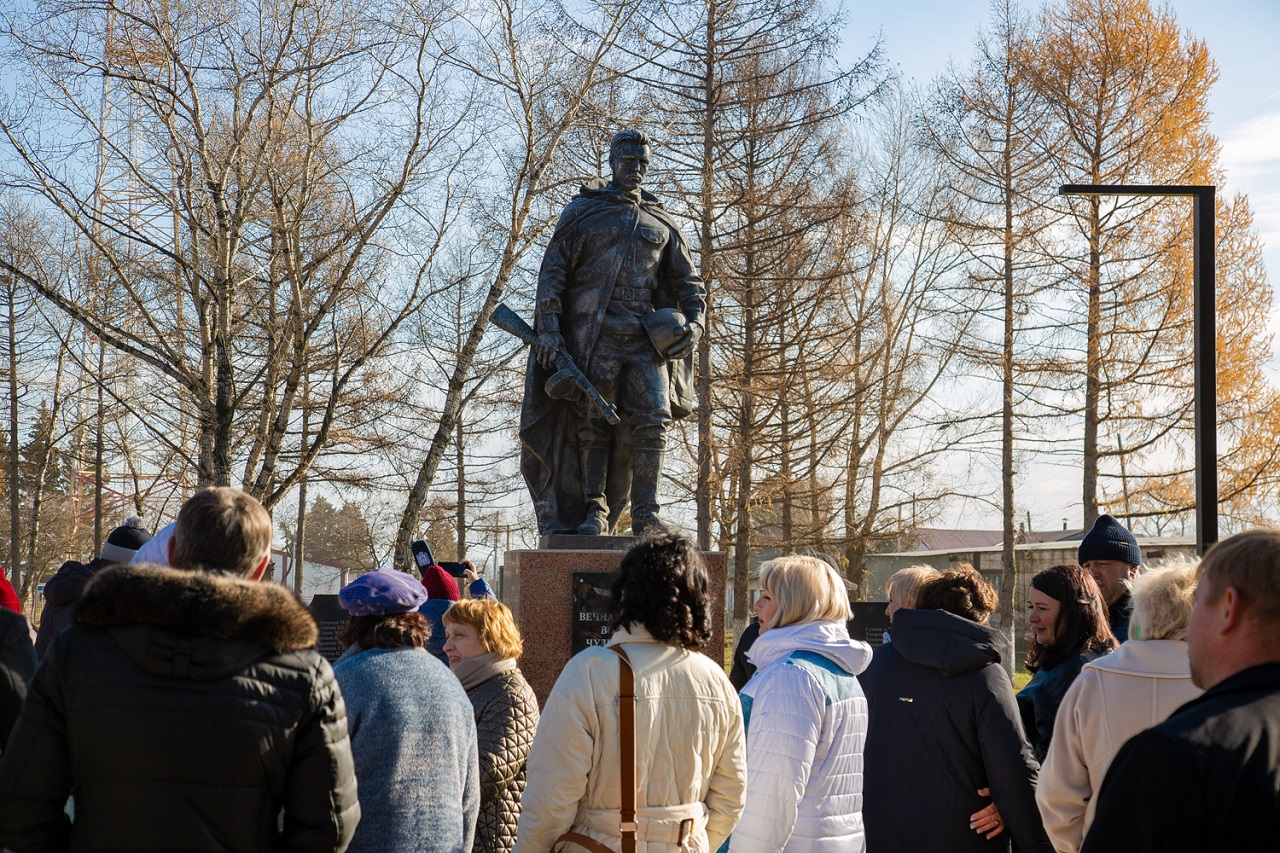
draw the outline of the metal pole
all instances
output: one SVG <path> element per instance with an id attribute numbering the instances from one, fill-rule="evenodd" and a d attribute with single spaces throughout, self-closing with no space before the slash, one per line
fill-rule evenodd
<path id="1" fill-rule="evenodd" d="M 1105 195 L 1180 196 L 1193 198 L 1193 293 L 1195 468 L 1196 522 L 1197 553 L 1201 555 L 1218 540 L 1217 424 L 1216 413 L 1216 234 L 1215 187 L 1211 185 L 1126 185 L 1070 184 L 1059 186 L 1059 195 Z"/>
<path id="2" fill-rule="evenodd" d="M 1193 237 L 1194 334 L 1195 446 L 1197 530 L 1197 554 L 1202 555 L 1208 547 L 1218 541 L 1218 511 L 1216 391 L 1216 314 L 1215 297 L 1216 263 L 1215 250 L 1216 238 L 1215 187 L 1209 186 L 1200 189 L 1195 198 Z"/>

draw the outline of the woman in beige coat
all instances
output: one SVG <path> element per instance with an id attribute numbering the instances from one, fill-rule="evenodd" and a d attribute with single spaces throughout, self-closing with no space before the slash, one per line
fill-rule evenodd
<path id="1" fill-rule="evenodd" d="M 1036 797 L 1047 833 L 1057 853 L 1077 853 L 1093 818 L 1097 793 L 1116 753 L 1130 737 L 1165 720 L 1177 708 L 1202 692 L 1191 683 L 1185 630 L 1196 582 L 1194 564 L 1182 563 L 1150 571 L 1134 579 L 1132 594 L 1134 605 L 1129 640 L 1116 651 L 1086 664 L 1063 700 L 1056 719 L 1055 733 L 1040 773 Z"/>
<path id="2" fill-rule="evenodd" d="M 699 650 L 711 639 L 707 573 L 690 541 L 676 535 L 662 535 L 637 544 L 624 556 L 613 592 L 614 629 L 609 645 L 625 648 L 635 673 L 635 753 L 637 853 L 662 853 L 681 850 L 705 853 L 716 850 L 735 826 L 744 803 L 745 751 L 741 705 L 722 668 Z M 595 839 L 614 851 L 621 850 L 621 773 L 619 751 L 619 657 L 607 648 L 591 647 L 574 657 L 560 675 L 545 707 L 528 762 L 528 778 L 514 853 L 547 853 L 560 835 L 569 830 Z M 560 849 L 577 853 L 584 848 L 566 841 Z"/>

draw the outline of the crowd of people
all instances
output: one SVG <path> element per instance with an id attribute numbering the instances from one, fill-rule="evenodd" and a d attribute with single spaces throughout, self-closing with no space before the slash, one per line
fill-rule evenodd
<path id="1" fill-rule="evenodd" d="M 468 565 L 462 573 L 470 598 L 424 549 L 415 549 L 422 577 L 387 569 L 362 574 L 339 592 L 349 620 L 339 639 L 346 650 L 332 667 L 316 650 L 317 625 L 292 592 L 262 580 L 270 561 L 271 520 L 257 500 L 230 488 L 209 488 L 185 502 L 175 523 L 152 538 L 136 518 L 114 530 L 98 559 L 64 567 L 47 605 L 39 656 L 22 616 L 0 607 L 0 843 L 6 850 L 367 851 L 466 853 L 700 853 L 978 851 L 1198 851 L 1271 849 L 1280 827 L 1280 531 L 1257 531 L 1230 537 L 1202 559 L 1143 569 L 1139 543 L 1117 520 L 1103 515 L 1080 543 L 1077 562 L 1036 572 L 1027 591 L 1028 685 L 1014 693 L 1008 637 L 990 625 L 999 598 L 972 566 L 904 568 L 888 585 L 890 627 L 878 649 L 849 637 L 849 594 L 840 573 L 816 556 L 786 555 L 761 566 L 756 623 L 738 642 L 731 677 L 705 653 L 713 637 L 708 573 L 690 541 L 665 531 L 642 539 L 624 555 L 611 595 L 612 637 L 569 660 L 542 710 L 518 666 L 523 643 L 511 612 Z"/>

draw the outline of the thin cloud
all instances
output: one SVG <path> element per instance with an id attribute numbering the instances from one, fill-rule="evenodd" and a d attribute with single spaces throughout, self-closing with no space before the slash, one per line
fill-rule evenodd
<path id="1" fill-rule="evenodd" d="M 1223 144 L 1222 159 L 1229 172 L 1237 177 L 1254 176 L 1267 167 L 1280 164 L 1280 148 L 1276 142 L 1280 137 L 1280 110 L 1259 115 L 1244 122 L 1229 131 Z"/>

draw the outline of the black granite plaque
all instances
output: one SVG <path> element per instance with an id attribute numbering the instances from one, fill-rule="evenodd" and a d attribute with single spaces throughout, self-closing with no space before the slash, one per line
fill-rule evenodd
<path id="1" fill-rule="evenodd" d="M 605 645 L 611 635 L 611 625 L 614 614 L 611 609 L 611 592 L 613 584 L 620 575 L 616 572 L 577 572 L 572 575 L 572 637 L 571 654 L 576 654 L 591 645 Z"/>
<path id="2" fill-rule="evenodd" d="M 853 614 L 847 625 L 849 634 L 852 639 L 864 641 L 876 648 L 883 643 L 883 634 L 889 630 L 890 620 L 886 614 L 887 602 L 851 602 Z"/>
<path id="3" fill-rule="evenodd" d="M 331 664 L 340 657 L 344 650 L 337 636 L 348 624 L 349 614 L 342 608 L 337 594 L 316 594 L 312 599 L 308 609 L 317 622 L 319 630 L 317 649 Z"/>

